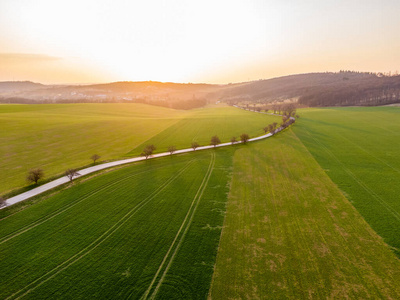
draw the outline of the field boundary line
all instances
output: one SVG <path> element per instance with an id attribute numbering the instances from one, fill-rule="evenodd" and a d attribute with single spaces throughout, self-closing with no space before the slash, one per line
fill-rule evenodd
<path id="1" fill-rule="evenodd" d="M 120 228 L 143 207 L 147 204 L 153 199 L 168 186 L 185 171 L 187 170 L 189 166 L 194 162 L 191 160 L 174 176 L 170 178 L 156 190 L 130 210 L 112 226 L 94 241 L 83 249 L 65 261 L 43 275 L 30 283 L 23 288 L 4 299 L 6 300 L 11 299 L 19 299 L 23 297 L 40 286 L 60 273 L 84 257 L 90 253 L 99 246 L 105 241 L 114 233 Z"/>
<path id="2" fill-rule="evenodd" d="M 73 203 L 69 203 L 66 205 L 57 209 L 50 214 L 42 217 L 34 221 L 20 229 L 12 232 L 0 238 L 0 245 L 1 245 L 9 240 L 22 234 L 46 222 L 67 211 L 83 201 L 95 195 L 100 192 L 112 187 L 117 184 L 135 177 L 152 171 L 163 167 L 158 168 L 137 173 L 136 173 L 115 181 L 95 191 L 88 192 Z"/>
<path id="3" fill-rule="evenodd" d="M 242 141 L 238 141 L 234 144 L 230 143 L 232 142 L 222 143 L 215 146 L 211 145 L 197 147 L 196 150 L 189 148 L 177 150 L 173 153 L 168 152 L 158 153 L 148 157 L 147 159 L 144 157 L 137 157 L 109 162 L 86 168 L 78 171 L 79 175 L 74 178 L 78 178 L 98 171 L 117 166 L 132 163 L 146 160 L 156 158 L 192 152 L 203 150 L 213 149 L 214 148 L 225 147 L 243 143 Z M 44 192 L 69 182 L 69 179 L 65 176 L 63 176 L 31 190 L 12 197 L 5 200 L 5 206 L 1 207 L 0 206 L 0 210 L 38 195 Z M 280 127 L 276 129 L 274 134 L 270 133 L 249 139 L 247 142 L 252 142 L 268 138 L 278 133 L 284 129 Z M 270 113 L 258 112 L 253 113 L 269 114 Z M 272 114 L 271 115 L 280 116 L 282 115 Z M 295 118 L 289 117 L 293 120 Z M 239 109 L 241 108 L 234 106 Z"/>
<path id="4" fill-rule="evenodd" d="M 149 286 L 144 294 L 140 299 L 147 299 L 152 288 L 169 256 L 171 251 L 174 249 L 172 255 L 169 259 L 168 263 L 159 281 L 149 299 L 154 299 L 174 259 L 176 254 L 179 249 L 192 222 L 195 213 L 197 209 L 198 205 L 210 178 L 215 164 L 215 153 L 212 153 L 210 163 L 207 171 L 198 190 L 180 227 L 171 245 L 163 259 L 160 265 Z M 180 236 L 179 241 L 177 245 L 174 250 L 175 244 L 179 237 Z M 184 230 L 181 236 L 180 237 L 181 230 Z"/>

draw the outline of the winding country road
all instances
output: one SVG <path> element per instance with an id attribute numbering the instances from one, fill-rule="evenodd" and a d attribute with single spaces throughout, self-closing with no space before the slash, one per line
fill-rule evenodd
<path id="1" fill-rule="evenodd" d="M 0 208 L 1 209 L 15 204 L 35 196 L 59 186 L 69 182 L 68 176 L 64 176 L 33 189 L 10 198 L 5 201 L 4 206 Z M 146 160 L 146 157 L 134 157 L 136 158 L 125 159 L 106 163 L 97 165 L 80 170 L 78 172 L 80 175 L 75 176 L 74 178 L 78 178 L 98 171 L 117 166 L 131 163 Z M 172 155 L 191 152 L 196 151 L 210 149 L 215 147 L 211 145 L 209 146 L 205 146 L 199 147 L 195 150 L 191 148 L 186 149 L 176 150 Z M 258 141 L 269 137 L 274 134 L 269 133 L 253 138 L 249 139 L 248 142 Z M 171 155 L 169 152 L 164 152 L 162 153 L 154 154 L 147 159 L 149 159 L 167 156 Z M 233 144 L 230 142 L 226 143 L 222 143 L 215 146 L 216 147 L 223 147 L 230 146 Z M 282 130 L 281 126 L 275 131 L 278 132 Z M 234 144 L 242 143 L 241 140 Z"/>

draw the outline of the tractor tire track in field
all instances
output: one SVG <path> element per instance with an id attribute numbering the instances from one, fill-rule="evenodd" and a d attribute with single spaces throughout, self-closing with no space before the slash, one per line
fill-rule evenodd
<path id="1" fill-rule="evenodd" d="M 145 171 L 133 174 L 134 175 L 127 176 L 121 179 L 116 180 L 106 185 L 95 191 L 92 191 L 87 193 L 75 201 L 57 209 L 50 214 L 40 218 L 25 226 L 0 238 L 0 245 L 28 231 L 50 220 L 67 211 L 83 201 L 89 198 L 118 184 L 126 180 L 128 180 L 142 174 L 150 172 L 159 169 L 160 168 Z"/>
<path id="2" fill-rule="evenodd" d="M 93 242 L 77 253 L 65 261 L 43 275 L 30 283 L 23 288 L 6 298 L 5 300 L 12 299 L 20 299 L 54 277 L 63 271 L 89 254 L 109 238 L 140 210 L 152 200 L 176 179 L 192 164 L 194 160 L 190 160 L 177 174 L 171 177 L 161 185 L 151 194 L 131 209 L 113 225 Z"/>
<path id="3" fill-rule="evenodd" d="M 393 217 L 399 221 L 400 221 L 400 213 L 398 212 L 394 209 L 385 201 L 378 195 L 372 190 L 363 182 L 340 161 L 333 152 L 329 150 L 326 146 L 314 138 L 308 131 L 304 129 L 305 132 L 328 153 L 334 160 L 338 162 L 343 169 L 348 175 L 354 179 L 354 181 L 358 183 L 360 187 L 361 187 L 369 194 L 379 202 Z"/>
<path id="4" fill-rule="evenodd" d="M 196 211 L 204 192 L 207 186 L 213 170 L 215 163 L 215 153 L 212 153 L 210 163 L 208 169 L 198 190 L 180 227 L 170 247 L 167 252 L 162 261 L 149 286 L 141 298 L 142 299 L 154 299 L 158 292 L 167 274 L 178 251 L 188 231 L 191 224 Z M 155 283 L 168 259 L 168 262 L 161 277 L 158 282 L 153 292 L 149 298 L 149 295 Z M 178 243 L 175 247 L 175 245 L 178 240 Z M 129 298 L 133 295 L 131 294 L 128 298 Z M 173 251 L 172 255 L 169 254 Z M 182 230 L 184 232 L 181 234 Z"/>
<path id="5" fill-rule="evenodd" d="M 376 156 L 372 154 L 368 151 L 361 147 L 356 143 L 345 137 L 341 136 L 342 138 L 346 140 L 351 144 L 358 148 L 365 153 L 370 156 L 381 162 L 383 164 L 384 164 L 393 170 L 400 174 L 400 170 L 394 167 L 390 164 Z"/>

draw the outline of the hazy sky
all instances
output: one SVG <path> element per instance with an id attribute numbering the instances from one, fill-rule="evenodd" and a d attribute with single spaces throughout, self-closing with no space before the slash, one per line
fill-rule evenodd
<path id="1" fill-rule="evenodd" d="M 11 80 L 29 80 L 45 83 L 86 83 L 128 80 L 137 81 L 141 80 L 220 83 L 237 82 L 300 73 L 346 69 L 365 71 L 400 71 L 400 0 L 195 0 L 78 0 L 0 0 L 0 81 Z"/>

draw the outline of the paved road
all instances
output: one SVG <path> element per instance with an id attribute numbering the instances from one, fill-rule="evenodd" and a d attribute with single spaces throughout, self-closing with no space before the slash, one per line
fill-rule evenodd
<path id="1" fill-rule="evenodd" d="M 44 192 L 66 183 L 69 182 L 69 178 L 65 176 L 47 183 L 33 189 L 10 198 L 5 201 L 5 205 L 1 208 L 4 208 L 25 200 L 40 194 Z M 136 158 L 125 159 L 97 165 L 80 170 L 78 172 L 80 175 L 73 178 L 78 178 L 92 173 L 98 171 L 112 167 L 121 165 L 140 161 L 145 160 L 145 157 L 134 157 Z M 264 135 L 247 140 L 249 142 L 256 141 L 270 137 L 273 134 L 269 133 Z M 149 157 L 148 159 L 156 158 L 160 157 L 169 156 L 170 154 L 168 151 L 163 153 L 155 154 Z M 173 155 L 177 154 L 190 152 L 195 151 L 191 148 L 174 151 Z M 196 151 L 210 149 L 214 148 L 214 146 L 203 146 L 196 148 Z M 229 143 L 223 143 L 216 146 L 217 147 L 223 147 L 230 146 L 233 144 Z M 277 132 L 281 130 L 280 127 Z M 236 143 L 241 143 L 240 141 Z"/>

